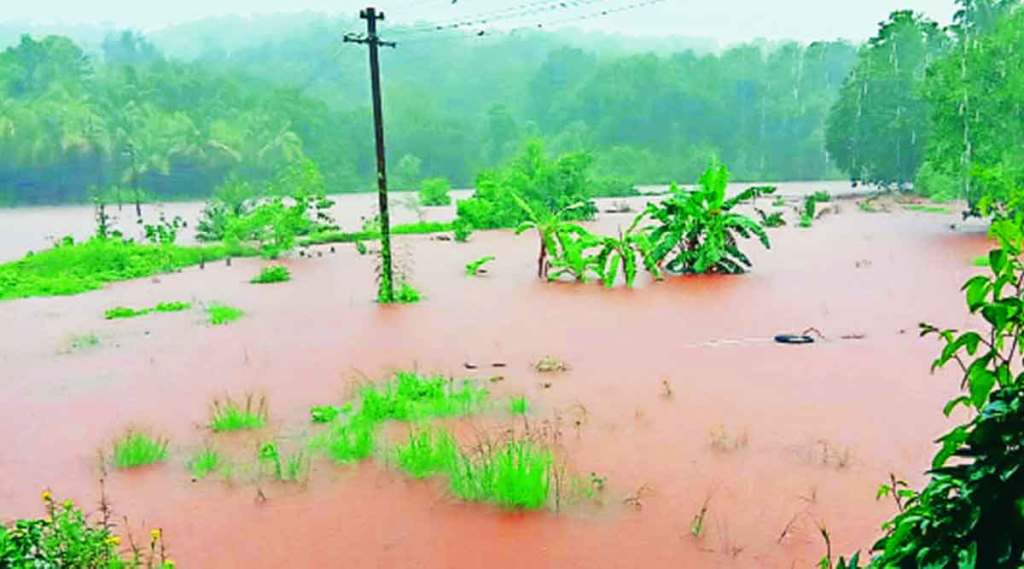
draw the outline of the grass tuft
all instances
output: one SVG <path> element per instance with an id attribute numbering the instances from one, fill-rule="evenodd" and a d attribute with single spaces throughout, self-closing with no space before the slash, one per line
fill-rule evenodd
<path id="1" fill-rule="evenodd" d="M 399 468 L 414 478 L 424 478 L 437 474 L 446 473 L 452 469 L 459 457 L 459 451 L 453 436 L 447 430 L 432 428 L 417 428 L 410 433 L 406 442 L 394 449 L 394 458 Z"/>
<path id="2" fill-rule="evenodd" d="M 183 311 L 191 308 L 191 303 L 176 301 L 171 302 L 161 302 L 151 308 L 134 309 L 129 307 L 120 306 L 110 309 L 105 312 L 105 319 L 109 320 L 129 318 L 137 317 L 149 314 L 153 312 L 164 313 Z"/>
<path id="3" fill-rule="evenodd" d="M 341 464 L 359 461 L 372 455 L 375 444 L 375 433 L 376 423 L 360 415 L 356 415 L 344 423 L 332 425 L 329 431 L 311 440 L 311 447 L 324 453 L 335 462 Z"/>
<path id="4" fill-rule="evenodd" d="M 246 396 L 244 406 L 239 404 L 230 398 L 226 398 L 223 402 L 217 400 L 213 404 L 212 416 L 208 426 L 215 432 L 227 432 L 262 428 L 266 423 L 268 416 L 266 401 L 264 397 L 255 398 L 252 394 Z"/>
<path id="5" fill-rule="evenodd" d="M 216 450 L 211 447 L 204 447 L 191 458 L 188 463 L 188 467 L 194 479 L 200 480 L 221 468 L 224 462 L 220 454 Z"/>
<path id="6" fill-rule="evenodd" d="M 157 304 L 152 310 L 156 312 L 163 313 L 177 312 L 187 310 L 191 308 L 192 304 L 188 302 L 176 301 L 169 302 L 162 302 Z"/>
<path id="7" fill-rule="evenodd" d="M 259 274 L 249 281 L 254 284 L 269 284 L 289 281 L 291 277 L 290 271 L 286 267 L 279 265 L 264 267 Z"/>
<path id="8" fill-rule="evenodd" d="M 360 394 L 362 402 L 359 414 L 374 422 L 389 420 L 407 421 L 438 417 L 446 417 L 466 415 L 478 410 L 487 397 L 488 392 L 471 381 L 465 380 L 456 386 L 454 380 L 440 376 L 422 376 L 413 372 L 397 372 L 391 381 L 381 386 L 373 385 L 364 386 Z"/>
<path id="9" fill-rule="evenodd" d="M 524 415 L 528 412 L 529 408 L 528 400 L 523 396 L 518 396 L 510 399 L 509 404 L 509 411 L 514 415 Z"/>
<path id="10" fill-rule="evenodd" d="M 209 323 L 213 325 L 224 325 L 235 321 L 242 317 L 245 313 L 240 309 L 222 304 L 210 304 L 206 309 Z"/>
<path id="11" fill-rule="evenodd" d="M 137 431 L 129 431 L 126 435 L 114 443 L 113 452 L 113 460 L 114 466 L 120 469 L 128 469 L 164 461 L 168 454 L 168 439 L 154 438 Z"/>
<path id="12" fill-rule="evenodd" d="M 339 416 L 342 411 L 339 407 L 331 405 L 323 405 L 321 406 L 313 406 L 310 410 L 311 420 L 315 423 L 328 423 L 334 421 Z"/>
<path id="13" fill-rule="evenodd" d="M 511 440 L 502 444 L 486 448 L 474 455 L 460 454 L 448 473 L 449 487 L 454 495 L 464 500 L 492 503 L 508 509 L 538 509 L 547 505 L 551 491 L 551 485 L 554 468 L 554 460 L 551 451 L 526 440 Z"/>

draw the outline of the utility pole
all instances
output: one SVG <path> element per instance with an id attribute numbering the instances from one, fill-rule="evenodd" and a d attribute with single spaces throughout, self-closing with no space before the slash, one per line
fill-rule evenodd
<path id="1" fill-rule="evenodd" d="M 367 33 L 363 37 L 353 34 L 345 34 L 343 42 L 365 44 L 369 46 L 369 60 L 376 153 L 377 180 L 381 229 L 381 249 L 382 273 L 378 298 L 383 303 L 394 303 L 394 290 L 389 211 L 388 204 L 384 137 L 378 55 L 378 46 L 396 47 L 395 43 L 381 40 L 377 34 L 377 20 L 384 20 L 384 14 L 379 12 L 373 7 L 368 7 L 360 11 L 360 18 L 367 20 Z"/>

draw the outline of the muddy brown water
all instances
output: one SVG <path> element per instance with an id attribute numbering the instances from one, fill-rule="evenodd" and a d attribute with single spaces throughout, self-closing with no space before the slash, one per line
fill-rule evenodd
<path id="1" fill-rule="evenodd" d="M 656 284 L 641 277 L 636 290 L 535 281 L 535 239 L 504 231 L 478 232 L 467 245 L 413 236 L 398 239 L 425 300 L 415 306 L 379 307 L 373 303 L 372 260 L 343 245 L 321 257 L 288 259 L 292 282 L 257 287 L 246 282 L 264 262 L 253 258 L 118 284 L 76 297 L 29 299 L 0 303 L 0 382 L 0 519 L 39 515 L 44 486 L 95 511 L 100 471 L 96 454 L 131 425 L 171 437 L 171 458 L 163 465 L 109 474 L 106 488 L 114 508 L 144 540 L 146 528 L 161 527 L 178 567 L 580 567 L 810 567 L 825 551 L 817 529 L 823 523 L 833 536 L 833 551 L 847 553 L 871 545 L 894 506 L 874 496 L 891 471 L 919 486 L 934 449 L 931 441 L 951 425 L 940 409 L 958 386 L 952 371 L 928 372 L 938 344 L 915 334 L 918 321 L 961 327 L 970 325 L 958 287 L 974 271 L 969 259 L 988 248 L 982 227 L 949 228 L 954 216 L 906 212 L 866 214 L 847 202 L 840 214 L 820 219 L 812 229 L 775 229 L 770 252 L 748 244 L 755 269 L 747 275 L 675 278 Z M 451 499 L 438 482 L 411 480 L 378 460 L 342 467 L 317 459 L 305 485 L 211 479 L 192 483 L 184 463 L 206 441 L 251 457 L 259 440 L 277 436 L 290 451 L 310 433 L 308 406 L 342 401 L 354 381 L 412 367 L 460 376 L 502 374 L 506 380 L 490 385 L 495 401 L 527 395 L 531 421 L 586 415 L 581 428 L 564 427 L 560 452 L 578 473 L 608 477 L 602 503 L 566 506 L 561 512 L 508 513 Z M 213 398 L 250 392 L 267 395 L 272 425 L 257 435 L 213 436 L 204 427 Z M 245 309 L 246 316 L 230 326 L 210 327 L 199 310 L 105 322 L 102 311 L 116 305 L 149 305 L 166 300 L 223 301 Z M 809 346 L 783 346 L 767 341 L 775 333 L 800 331 L 813 325 L 829 339 Z M 497 256 L 485 278 L 465 278 L 463 264 L 485 254 Z M 547 354 L 571 364 L 565 374 L 538 374 L 530 365 Z M 96 333 L 100 346 L 61 354 L 72 334 Z M 610 213 L 593 225 L 604 232 L 628 223 L 631 216 Z M 497 427 L 513 419 L 496 410 L 472 422 Z M 691 536 L 691 522 L 707 502 L 702 537 Z M 711 443 L 721 434 L 746 446 L 722 451 Z M 622 502 L 646 486 L 640 510 Z"/>

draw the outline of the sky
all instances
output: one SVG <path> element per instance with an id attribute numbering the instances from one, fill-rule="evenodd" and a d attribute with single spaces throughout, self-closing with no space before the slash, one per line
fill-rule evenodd
<path id="1" fill-rule="evenodd" d="M 602 17 L 568 22 L 562 25 L 591 30 L 643 36 L 675 36 L 711 39 L 725 45 L 757 38 L 808 41 L 844 38 L 859 42 L 873 35 L 879 23 L 893 10 L 912 9 L 923 13 L 942 24 L 948 24 L 954 9 L 954 0 L 661 0 L 656 3 Z M 171 2 L 148 0 L 34 0 L 30 2 L 9 1 L 0 15 L 0 23 L 23 22 L 73 24 L 110 24 L 147 31 L 212 16 L 264 14 L 278 12 L 315 11 L 333 15 L 354 14 L 371 0 L 179 0 Z M 380 0 L 376 5 L 383 9 L 391 23 L 419 21 L 449 21 L 505 10 L 515 6 L 544 4 L 545 0 L 435 0 Z M 565 0 L 583 4 L 549 13 L 507 20 L 501 26 L 528 26 L 538 21 L 567 20 L 613 8 L 631 5 L 645 0 Z"/>

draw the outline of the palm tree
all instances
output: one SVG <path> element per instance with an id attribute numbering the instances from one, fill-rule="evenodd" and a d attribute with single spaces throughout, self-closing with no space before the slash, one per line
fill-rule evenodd
<path id="1" fill-rule="evenodd" d="M 527 216 L 527 220 L 520 223 L 514 232 L 518 235 L 530 229 L 535 229 L 538 235 L 539 243 L 538 266 L 538 278 L 546 279 L 549 266 L 547 260 L 550 251 L 557 252 L 559 247 L 558 234 L 569 230 L 569 226 L 576 228 L 580 227 L 566 220 L 569 213 L 586 205 L 582 203 L 572 204 L 554 212 L 544 208 L 539 211 L 533 207 L 516 193 L 511 193 L 512 197 Z"/>

